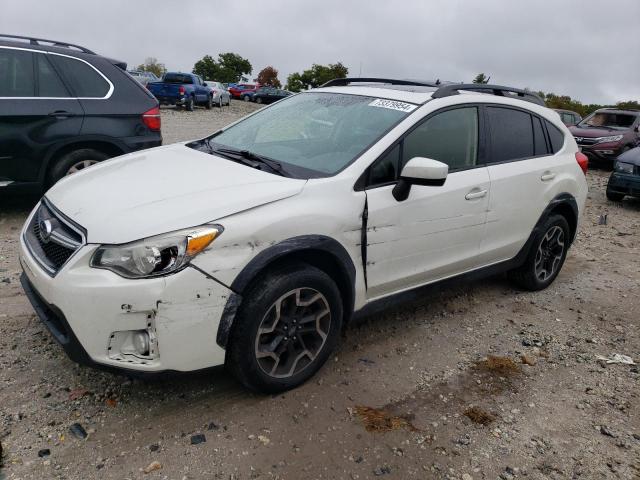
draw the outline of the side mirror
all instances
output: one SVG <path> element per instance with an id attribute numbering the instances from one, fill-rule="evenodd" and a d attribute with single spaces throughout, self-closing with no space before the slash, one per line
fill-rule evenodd
<path id="1" fill-rule="evenodd" d="M 640 132 L 640 125 L 639 125 L 635 127 L 634 130 L 636 132 Z"/>
<path id="2" fill-rule="evenodd" d="M 407 199 L 413 184 L 427 186 L 441 186 L 445 183 L 448 172 L 448 165 L 442 162 L 432 159 L 421 157 L 414 157 L 409 160 L 403 168 L 400 175 L 400 179 L 392 191 L 394 198 L 399 202 Z"/>
<path id="3" fill-rule="evenodd" d="M 206 87 L 207 86 L 209 85 L 205 82 L 204 81 L 202 85 Z"/>

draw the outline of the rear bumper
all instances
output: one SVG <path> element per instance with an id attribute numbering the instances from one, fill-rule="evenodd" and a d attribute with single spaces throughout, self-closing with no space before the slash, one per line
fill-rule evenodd
<path id="1" fill-rule="evenodd" d="M 640 175 L 634 175 L 622 174 L 617 172 L 613 172 L 610 177 L 607 187 L 607 190 L 612 192 L 631 196 L 640 197 Z"/>

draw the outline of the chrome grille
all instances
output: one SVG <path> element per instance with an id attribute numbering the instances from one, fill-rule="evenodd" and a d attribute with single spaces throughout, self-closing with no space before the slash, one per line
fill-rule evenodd
<path id="1" fill-rule="evenodd" d="M 76 226 L 53 208 L 45 199 L 37 209 L 24 233 L 24 239 L 31 253 L 44 269 L 52 275 L 56 274 L 71 257 L 84 243 L 84 234 L 81 228 Z"/>

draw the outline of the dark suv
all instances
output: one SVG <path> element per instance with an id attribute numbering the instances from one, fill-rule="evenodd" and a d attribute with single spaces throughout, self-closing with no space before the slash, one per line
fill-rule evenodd
<path id="1" fill-rule="evenodd" d="M 588 156 L 591 160 L 602 161 L 612 164 L 616 157 L 640 144 L 640 112 L 633 110 L 624 110 L 612 108 L 603 108 L 592 113 L 576 125 L 569 128 L 582 152 Z"/>
<path id="2" fill-rule="evenodd" d="M 0 34 L 0 191 L 38 191 L 51 185 L 64 176 L 111 157 L 137 150 L 162 145 L 160 114 L 157 100 L 126 72 L 126 64 L 100 56 L 85 48 L 61 42 Z"/>

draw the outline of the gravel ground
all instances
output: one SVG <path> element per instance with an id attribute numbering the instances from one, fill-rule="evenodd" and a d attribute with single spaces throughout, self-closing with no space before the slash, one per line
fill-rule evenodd
<path id="1" fill-rule="evenodd" d="M 639 362 L 640 201 L 608 202 L 604 195 L 608 172 L 596 170 L 589 173 L 590 192 L 580 234 L 557 281 L 544 292 L 526 293 L 514 289 L 502 276 L 475 283 L 450 283 L 444 288 L 423 290 L 412 300 L 374 315 L 349 329 L 338 352 L 310 383 L 284 395 L 260 396 L 244 392 L 222 369 L 147 382 L 79 367 L 68 360 L 36 318 L 20 288 L 17 246 L 19 230 L 34 200 L 4 201 L 0 214 L 0 436 L 3 450 L 0 479 L 89 478 L 142 479 L 366 479 L 379 477 L 393 479 L 599 479 L 640 477 L 639 366 L 598 362 L 597 355 L 626 354 Z M 165 143 L 201 136 L 256 108 L 236 101 L 230 109 L 189 112 L 162 109 Z M 606 214 L 608 223 L 601 225 L 599 219 Z"/>

